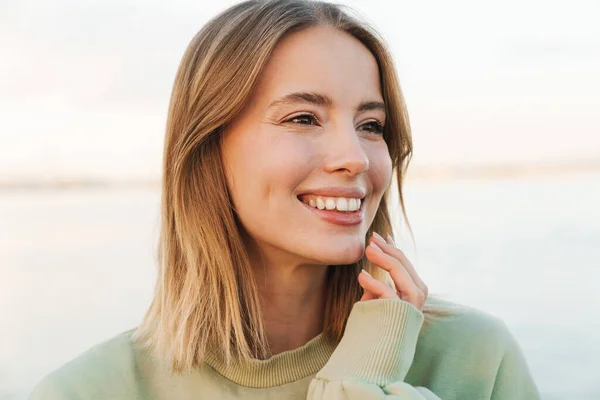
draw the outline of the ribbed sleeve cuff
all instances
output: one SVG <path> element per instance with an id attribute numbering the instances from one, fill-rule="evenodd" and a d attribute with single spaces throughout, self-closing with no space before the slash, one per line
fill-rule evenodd
<path id="1" fill-rule="evenodd" d="M 317 373 L 316 378 L 332 381 L 333 380 L 351 379 L 371 382 L 383 387 L 392 382 L 403 381 L 412 364 L 420 331 L 424 320 L 424 315 L 413 305 L 400 299 L 374 299 L 355 303 L 348 319 L 344 335 L 329 360 L 321 370 Z"/>

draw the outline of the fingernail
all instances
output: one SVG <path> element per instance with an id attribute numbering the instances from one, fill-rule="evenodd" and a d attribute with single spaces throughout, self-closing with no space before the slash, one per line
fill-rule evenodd
<path id="1" fill-rule="evenodd" d="M 367 275 L 372 278 L 372 275 L 368 273 L 365 269 L 362 269 L 361 272 L 366 274 Z"/>
<path id="2" fill-rule="evenodd" d="M 370 242 L 370 244 L 369 245 L 373 247 L 377 250 L 380 251 L 384 251 L 374 242 Z"/>
<path id="3" fill-rule="evenodd" d="M 373 236 L 377 238 L 383 242 L 385 243 L 385 241 L 383 237 L 376 232 L 373 232 Z"/>
<path id="4" fill-rule="evenodd" d="M 388 242 L 394 246 L 396 246 L 394 241 L 390 234 L 387 235 Z"/>

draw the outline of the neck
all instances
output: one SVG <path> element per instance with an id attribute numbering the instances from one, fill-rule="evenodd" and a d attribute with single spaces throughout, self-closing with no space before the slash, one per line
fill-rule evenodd
<path id="1" fill-rule="evenodd" d="M 275 257 L 273 253 L 263 251 L 261 256 L 256 258 L 251 256 L 252 263 L 261 298 L 263 319 L 272 355 L 297 348 L 302 346 L 322 332 L 325 304 L 325 290 L 327 266 L 321 265 L 295 263 L 284 256 Z"/>
<path id="2" fill-rule="evenodd" d="M 283 270 L 276 273 L 272 270 L 267 272 L 259 284 L 261 296 L 263 303 L 263 314 L 267 336 L 273 355 L 302 346 L 323 331 L 323 324 L 325 296 L 324 294 L 326 266 L 305 266 L 287 270 L 279 266 Z"/>

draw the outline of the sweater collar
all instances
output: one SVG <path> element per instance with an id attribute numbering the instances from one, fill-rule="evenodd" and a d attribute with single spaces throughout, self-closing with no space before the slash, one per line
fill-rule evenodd
<path id="1" fill-rule="evenodd" d="M 293 382 L 314 374 L 324 367 L 338 344 L 321 333 L 300 347 L 279 353 L 267 359 L 263 360 L 253 358 L 244 362 L 233 363 L 228 367 L 223 357 L 211 349 L 207 351 L 205 362 L 223 376 L 233 382 L 239 385 L 256 388 L 264 388 L 281 385 Z"/>

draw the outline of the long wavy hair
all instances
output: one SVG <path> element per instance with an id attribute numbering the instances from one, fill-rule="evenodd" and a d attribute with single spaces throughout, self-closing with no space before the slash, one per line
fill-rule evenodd
<path id="1" fill-rule="evenodd" d="M 392 57 L 385 42 L 369 24 L 362 21 L 348 7 L 317 1 L 295 0 L 250 0 L 234 5 L 206 23 L 190 42 L 179 65 L 172 90 L 166 127 L 162 183 L 161 228 L 158 250 L 158 274 L 153 301 L 133 336 L 134 341 L 151 351 L 178 373 L 202 366 L 208 348 L 220 350 L 227 360 L 270 357 L 260 306 L 260 297 L 246 250 L 241 239 L 241 229 L 229 194 L 220 151 L 222 129 L 242 110 L 275 46 L 287 34 L 315 26 L 326 26 L 351 34 L 371 51 L 378 62 L 382 92 L 386 108 L 385 140 L 392 160 L 402 212 L 414 241 L 414 236 L 406 215 L 402 192 L 403 181 L 413 151 L 409 119 Z M 322 334 L 336 341 L 341 340 L 350 311 L 364 293 L 356 277 L 363 267 L 376 278 L 394 287 L 390 275 L 364 258 L 353 264 L 328 266 L 324 329 Z M 367 236 L 374 231 L 394 236 L 389 210 L 390 185 L 385 192 Z M 426 325 L 435 318 L 450 314 L 449 310 L 427 302 L 423 311 Z"/>

